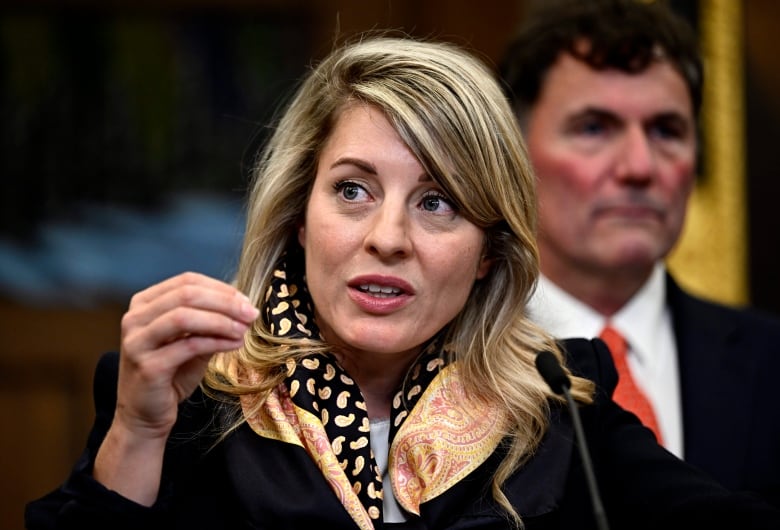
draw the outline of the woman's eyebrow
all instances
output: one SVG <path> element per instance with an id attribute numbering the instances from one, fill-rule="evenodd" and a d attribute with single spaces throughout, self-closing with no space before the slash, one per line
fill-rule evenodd
<path id="1" fill-rule="evenodd" d="M 358 158 L 352 157 L 342 157 L 333 162 L 330 166 L 330 170 L 343 165 L 352 165 L 357 167 L 364 171 L 368 172 L 372 174 L 377 174 L 377 171 L 374 165 L 367 161 Z"/>

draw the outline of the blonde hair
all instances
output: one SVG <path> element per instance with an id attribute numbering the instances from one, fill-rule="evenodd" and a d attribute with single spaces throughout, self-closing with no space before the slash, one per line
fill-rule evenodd
<path id="1" fill-rule="evenodd" d="M 502 483 L 534 452 L 548 426 L 548 399 L 557 399 L 537 373 L 534 363 L 537 352 L 547 349 L 562 357 L 555 340 L 528 320 L 525 307 L 538 276 L 538 255 L 535 239 L 536 203 L 534 177 L 514 115 L 491 71 L 474 56 L 453 45 L 384 36 L 368 38 L 341 47 L 324 59 L 307 77 L 288 106 L 257 162 L 248 206 L 245 239 L 236 280 L 237 287 L 260 307 L 278 261 L 290 244 L 297 244 L 296 234 L 316 172 L 318 157 L 341 111 L 348 103 L 366 103 L 382 110 L 412 152 L 458 208 L 462 216 L 486 231 L 486 256 L 492 260 L 491 272 L 475 285 L 462 311 L 443 331 L 469 395 L 509 411 L 508 452 L 495 475 L 492 488 L 494 497 L 518 523 L 520 518 L 501 490 Z M 284 378 L 278 368 L 289 358 L 327 349 L 323 344 L 275 338 L 260 318 L 242 350 L 225 354 L 231 363 L 270 375 L 258 385 L 241 384 L 236 377 L 225 380 L 225 356 L 212 363 L 205 385 L 232 394 L 256 393 L 262 398 Z M 582 402 L 589 402 L 593 383 L 574 377 L 573 394 Z"/>

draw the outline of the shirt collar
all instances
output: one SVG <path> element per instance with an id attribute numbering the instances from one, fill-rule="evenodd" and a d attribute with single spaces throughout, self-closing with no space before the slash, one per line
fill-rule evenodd
<path id="1" fill-rule="evenodd" d="M 640 363 L 644 364 L 652 362 L 656 334 L 663 321 L 666 295 L 665 266 L 660 261 L 654 267 L 650 277 L 628 303 L 609 319 L 614 328 L 622 334 L 628 342 L 632 352 Z M 528 305 L 530 318 L 557 338 L 574 337 L 597 337 L 608 320 L 605 317 L 566 292 L 543 275 L 540 275 L 539 281 Z"/>
<path id="2" fill-rule="evenodd" d="M 533 293 L 528 305 L 530 318 L 554 336 L 559 338 L 574 337 L 592 337 L 597 336 L 603 327 L 604 317 L 559 287 L 543 275 L 540 275 L 537 287 Z"/>
<path id="3" fill-rule="evenodd" d="M 656 340 L 660 328 L 663 324 L 666 296 L 665 266 L 660 262 L 655 265 L 650 277 L 638 292 L 611 319 L 612 325 L 625 337 L 629 344 L 632 352 L 641 364 L 653 363 Z"/>

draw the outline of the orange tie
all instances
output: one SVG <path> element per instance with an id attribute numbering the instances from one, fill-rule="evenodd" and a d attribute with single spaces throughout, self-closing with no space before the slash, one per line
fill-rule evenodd
<path id="1" fill-rule="evenodd" d="M 651 404 L 645 394 L 636 384 L 632 376 L 627 362 L 628 344 L 621 334 L 608 324 L 601 332 L 600 337 L 608 346 L 612 354 L 613 360 L 619 376 L 619 380 L 613 396 L 614 401 L 637 416 L 644 425 L 652 430 L 659 444 L 662 443 L 662 438 L 656 417 Z"/>

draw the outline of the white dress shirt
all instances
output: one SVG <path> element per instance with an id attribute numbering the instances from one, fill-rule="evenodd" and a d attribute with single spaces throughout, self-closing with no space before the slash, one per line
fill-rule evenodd
<path id="1" fill-rule="evenodd" d="M 665 447 L 679 457 L 683 458 L 682 418 L 676 345 L 673 332 L 670 312 L 665 303 L 666 295 L 665 267 L 659 262 L 646 283 L 627 304 L 608 320 L 612 326 L 625 338 L 629 345 L 628 360 L 629 369 L 638 386 L 644 391 L 654 408 Z M 607 322 L 606 318 L 564 291 L 542 275 L 529 304 L 530 317 L 557 338 L 578 337 L 597 337 Z"/>

